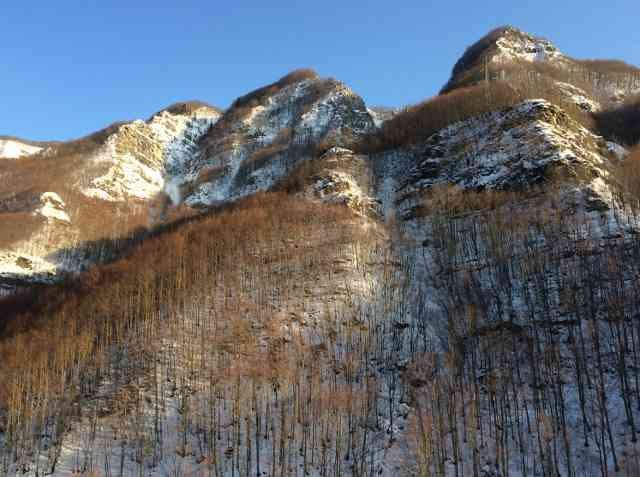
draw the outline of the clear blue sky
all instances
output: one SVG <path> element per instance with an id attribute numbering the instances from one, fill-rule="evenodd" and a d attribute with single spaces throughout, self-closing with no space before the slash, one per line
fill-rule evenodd
<path id="1" fill-rule="evenodd" d="M 453 64 L 468 45 L 496 26 L 509 24 L 552 40 L 567 54 L 582 58 L 617 58 L 640 66 L 640 6 L 637 0 L 539 0 L 535 2 L 464 0 L 455 1 L 399 0 L 240 1 L 86 0 L 6 1 L 0 7 L 0 133 L 35 139 L 68 139 L 86 134 L 119 119 L 143 118 L 174 101 L 197 98 L 225 108 L 234 98 L 279 77 L 296 67 L 314 67 L 322 76 L 332 76 L 346 82 L 371 105 L 397 106 L 415 102 L 435 94 L 447 79 Z"/>

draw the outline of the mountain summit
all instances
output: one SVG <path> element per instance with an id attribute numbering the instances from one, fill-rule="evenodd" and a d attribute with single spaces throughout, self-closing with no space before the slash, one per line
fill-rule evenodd
<path id="1" fill-rule="evenodd" d="M 447 92 L 462 86 L 466 86 L 488 79 L 502 79 L 535 75 L 550 78 L 578 89 L 581 94 L 608 105 L 622 102 L 627 98 L 640 92 L 640 68 L 615 60 L 579 60 L 565 55 L 551 42 L 543 38 L 535 37 L 510 26 L 494 29 L 468 48 L 454 66 L 451 77 L 441 92 Z"/>

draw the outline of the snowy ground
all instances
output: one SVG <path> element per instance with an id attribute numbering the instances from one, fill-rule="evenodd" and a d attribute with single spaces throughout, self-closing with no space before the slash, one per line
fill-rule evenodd
<path id="1" fill-rule="evenodd" d="M 15 159 L 35 154 L 43 149 L 42 147 L 30 145 L 13 139 L 0 139 L 0 159 Z"/>

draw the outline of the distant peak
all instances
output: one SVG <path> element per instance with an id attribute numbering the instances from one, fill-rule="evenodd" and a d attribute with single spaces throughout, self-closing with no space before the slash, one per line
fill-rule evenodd
<path id="1" fill-rule="evenodd" d="M 477 66 L 483 60 L 491 61 L 496 57 L 505 57 L 500 59 L 509 59 L 531 61 L 554 58 L 563 55 L 552 42 L 544 38 L 534 36 L 513 26 L 508 25 L 496 28 L 467 48 L 462 56 L 456 63 L 452 71 L 453 76 L 459 75 L 465 71 Z"/>
<path id="2" fill-rule="evenodd" d="M 568 59 L 552 42 L 544 38 L 534 36 L 511 25 L 506 25 L 494 29 L 467 48 L 463 54 L 454 65 L 450 79 L 441 92 L 447 92 L 465 83 L 464 78 L 471 76 L 482 76 L 481 71 L 486 64 L 503 64 L 512 62 L 531 63 L 550 62 L 557 63 L 566 63 Z"/>

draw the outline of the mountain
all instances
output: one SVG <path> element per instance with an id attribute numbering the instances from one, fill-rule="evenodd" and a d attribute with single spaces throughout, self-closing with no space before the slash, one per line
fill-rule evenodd
<path id="1" fill-rule="evenodd" d="M 5 313 L 0 325 L 0 474 L 13 475 L 201 475 L 612 475 L 638 475 L 639 338 L 640 230 L 638 220 L 640 180 L 638 68 L 615 61 L 582 61 L 566 56 L 554 44 L 511 27 L 499 27 L 466 50 L 439 95 L 403 109 L 372 108 L 343 82 L 301 69 L 237 99 L 224 111 L 198 101 L 174 104 L 143 120 L 119 123 L 76 141 L 20 147 L 20 157 L 0 161 L 0 309 Z"/>
<path id="2" fill-rule="evenodd" d="M 579 60 L 565 55 L 551 42 L 543 38 L 535 37 L 510 26 L 496 28 L 467 49 L 454 66 L 451 77 L 443 89 L 444 92 L 480 81 L 486 77 L 519 79 L 533 75 L 548 77 L 556 82 L 560 89 L 568 89 L 567 94 L 607 105 L 617 103 L 640 92 L 640 68 L 617 60 Z"/>
<path id="3" fill-rule="evenodd" d="M 115 238 L 149 222 L 148 212 L 151 206 L 162 208 L 172 179 L 169 171 L 173 164 L 197 153 L 197 142 L 220 116 L 219 110 L 200 102 L 187 102 L 170 106 L 144 121 L 117 123 L 87 137 L 64 143 L 53 144 L 26 157 L 0 165 L 2 182 L 0 213 L 6 226 L 0 233 L 0 241 L 6 249 L 0 253 L 0 276 L 5 278 L 5 289 L 11 289 L 24 283 L 55 281 L 60 273 L 81 269 L 84 262 L 70 252 L 80 243 L 103 238 Z"/>

